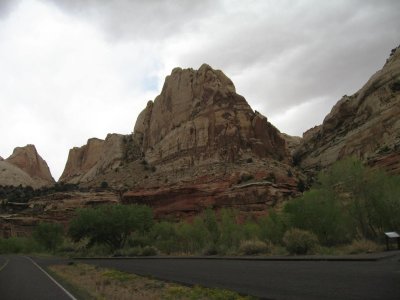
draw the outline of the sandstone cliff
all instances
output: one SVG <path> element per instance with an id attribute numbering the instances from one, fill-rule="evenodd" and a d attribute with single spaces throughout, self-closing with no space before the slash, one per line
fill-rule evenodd
<path id="1" fill-rule="evenodd" d="M 336 104 L 325 118 L 322 125 L 315 127 L 304 133 L 302 143 L 295 152 L 295 159 L 304 170 L 314 171 L 325 167 L 346 156 L 355 156 L 374 165 L 383 165 L 390 172 L 400 172 L 400 54 L 400 48 L 395 48 L 386 63 L 380 71 L 376 72 L 360 90 L 351 96 L 345 96 Z"/>
<path id="2" fill-rule="evenodd" d="M 268 122 L 267 118 L 252 110 L 244 98 L 235 92 L 235 88 L 231 80 L 222 72 L 204 64 L 197 70 L 176 68 L 166 79 L 161 93 L 153 102 L 149 102 L 146 108 L 139 116 L 134 128 L 134 137 L 138 142 L 147 161 L 153 164 L 172 164 L 176 166 L 190 166 L 214 161 L 221 162 L 234 162 L 246 157 L 271 158 L 283 161 L 288 161 L 289 157 L 285 142 L 275 127 Z"/>
<path id="3" fill-rule="evenodd" d="M 92 139 L 83 147 L 70 150 L 67 165 L 59 181 L 70 183 L 76 183 L 88 187 L 100 186 L 102 182 L 121 191 L 123 201 L 128 203 L 147 202 L 155 207 L 158 214 L 196 214 L 209 205 L 214 207 L 233 206 L 244 210 L 262 213 L 279 201 L 297 194 L 298 172 L 293 168 L 285 137 L 261 114 L 253 111 L 244 98 L 236 93 L 233 83 L 224 73 L 204 64 L 197 70 L 176 68 L 166 79 L 160 95 L 154 101 L 150 101 L 138 117 L 131 135 L 110 135 L 104 140 Z"/>
<path id="4" fill-rule="evenodd" d="M 88 140 L 87 144 L 79 148 L 77 147 L 70 149 L 66 166 L 59 180 L 62 182 L 77 183 L 87 182 L 94 179 L 98 175 L 107 171 L 113 170 L 119 166 L 120 162 L 123 158 L 124 152 L 124 136 L 117 134 L 108 134 L 105 140 L 93 138 Z"/>
<path id="5" fill-rule="evenodd" d="M 49 168 L 47 164 L 38 153 L 34 145 L 26 145 L 28 146 L 15 148 L 11 156 L 4 160 L 0 160 L 0 185 L 11 185 L 16 186 L 20 185 L 25 186 L 30 186 L 36 188 L 44 186 L 48 186 L 54 184 L 55 182 L 51 175 Z"/>
<path id="6" fill-rule="evenodd" d="M 194 166 L 216 163 L 236 163 L 248 159 L 270 159 L 290 164 L 291 159 L 285 139 L 275 127 L 261 114 L 253 111 L 244 98 L 236 93 L 232 81 L 222 72 L 204 64 L 197 70 L 176 68 L 166 79 L 161 93 L 154 101 L 150 101 L 138 117 L 132 135 L 108 135 L 104 141 L 99 139 L 90 139 L 85 146 L 71 149 L 66 166 L 59 181 L 73 183 L 85 183 L 97 180 L 108 172 L 123 170 L 127 163 L 141 160 L 144 164 L 152 166 L 161 171 L 190 168 Z M 112 177 L 119 177 L 114 173 Z"/>

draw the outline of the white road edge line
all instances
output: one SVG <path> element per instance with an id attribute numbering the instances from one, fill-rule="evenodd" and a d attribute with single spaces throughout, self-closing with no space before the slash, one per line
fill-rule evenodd
<path id="1" fill-rule="evenodd" d="M 27 256 L 23 256 L 29 260 L 40 270 L 47 276 L 65 293 L 73 300 L 79 300 L 76 298 L 61 285 L 42 268 L 37 264 L 34 260 Z"/>
<path id="2" fill-rule="evenodd" d="M 0 267 L 0 272 L 4 269 L 9 262 L 9 259 L 7 259 L 5 263 L 4 262 L 3 266 Z"/>

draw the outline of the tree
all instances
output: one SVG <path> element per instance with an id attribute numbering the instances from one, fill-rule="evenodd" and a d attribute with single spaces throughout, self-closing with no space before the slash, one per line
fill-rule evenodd
<path id="1" fill-rule="evenodd" d="M 350 240 L 352 235 L 350 224 L 350 220 L 348 215 L 341 206 L 339 202 L 335 199 L 335 195 L 328 190 L 322 189 L 312 189 L 309 191 L 304 193 L 302 197 L 292 200 L 286 204 L 284 210 L 288 216 L 289 225 L 292 227 L 310 231 L 316 234 L 322 244 L 329 246 Z"/>
<path id="2" fill-rule="evenodd" d="M 33 233 L 33 236 L 35 240 L 47 250 L 54 252 L 61 243 L 62 243 L 63 239 L 63 228 L 60 224 L 52 223 L 40 223 L 35 229 Z"/>
<path id="3" fill-rule="evenodd" d="M 95 208 L 89 208 L 80 210 L 75 218 L 71 221 L 69 229 L 69 234 L 72 239 L 77 242 L 85 238 L 89 239 L 89 246 L 96 244 L 104 244 L 115 250 L 123 247 L 129 235 L 133 233 L 138 233 L 142 234 L 148 231 L 153 226 L 153 216 L 152 211 L 149 207 L 142 205 L 108 205 Z"/>

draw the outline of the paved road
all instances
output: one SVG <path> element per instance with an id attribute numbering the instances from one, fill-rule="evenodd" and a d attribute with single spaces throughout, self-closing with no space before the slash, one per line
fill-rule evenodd
<path id="1" fill-rule="evenodd" d="M 60 287 L 54 282 L 32 261 L 28 257 L 20 256 L 0 256 L 0 299 L 3 300 L 49 300 L 70 300 L 75 298 L 70 296 Z"/>
<path id="2" fill-rule="evenodd" d="M 364 261 L 259 261 L 225 260 L 183 259 L 125 259 L 79 260 L 83 262 L 113 268 L 124 271 L 182 283 L 224 288 L 235 290 L 242 293 L 256 296 L 266 299 L 394 299 L 400 299 L 400 266 L 399 257 L 371 262 Z"/>

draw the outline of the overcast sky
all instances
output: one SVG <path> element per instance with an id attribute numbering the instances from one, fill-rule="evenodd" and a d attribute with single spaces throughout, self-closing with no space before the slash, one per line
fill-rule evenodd
<path id="1" fill-rule="evenodd" d="M 382 67 L 391 49 L 400 44 L 400 0 L 296 1 L 266 0 L 202 1 L 68 0 L 0 0 L 0 156 L 6 158 L 11 154 L 14 147 L 35 144 L 39 152 L 49 165 L 54 176 L 57 180 L 64 168 L 70 148 L 83 145 L 91 137 L 105 138 L 107 133 L 131 133 L 138 114 L 145 106 L 147 101 L 159 94 L 165 77 L 175 66 L 198 68 L 203 62 L 224 71 L 233 81 L 239 94 L 243 95 L 254 109 L 259 111 L 283 132 L 293 135 L 300 135 L 309 128 L 319 124 L 342 95 L 355 93 L 374 72 Z"/>

